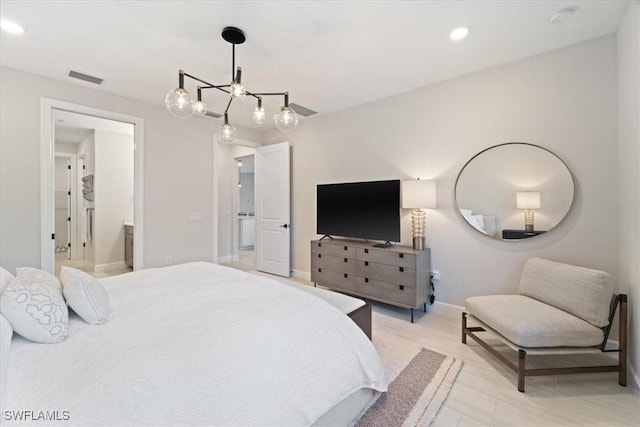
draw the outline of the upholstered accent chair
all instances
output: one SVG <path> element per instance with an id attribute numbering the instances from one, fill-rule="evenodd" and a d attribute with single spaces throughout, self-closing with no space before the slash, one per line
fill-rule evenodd
<path id="1" fill-rule="evenodd" d="M 611 277 L 607 272 L 554 262 L 540 258 L 530 258 L 525 264 L 521 275 L 518 295 L 492 295 L 470 297 L 465 302 L 465 310 L 462 314 L 462 343 L 466 343 L 468 335 L 518 374 L 517 389 L 524 393 L 525 377 L 530 376 L 604 372 L 618 372 L 619 385 L 626 386 L 627 315 L 627 296 L 623 294 L 614 295 Z M 526 364 L 526 355 L 537 355 L 595 353 L 600 352 L 618 352 L 617 364 L 553 368 L 527 369 Z M 518 353 L 518 365 L 514 363 L 480 337 L 478 332 L 489 332 Z M 606 347 L 613 321 L 619 306 L 619 339 L 617 349 L 611 350 Z M 467 326 L 467 319 L 480 326 Z"/>

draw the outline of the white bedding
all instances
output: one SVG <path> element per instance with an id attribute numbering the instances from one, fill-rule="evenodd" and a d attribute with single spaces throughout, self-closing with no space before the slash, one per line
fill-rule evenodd
<path id="1" fill-rule="evenodd" d="M 130 424 L 268 425 L 309 425 L 346 397 L 363 388 L 385 391 L 387 384 L 382 363 L 373 345 L 349 318 L 322 299 L 270 279 L 207 263 L 190 263 L 159 269 L 149 269 L 101 280 L 109 294 L 111 309 L 109 320 L 101 325 L 88 325 L 72 314 L 67 341 L 56 344 L 37 344 L 14 335 L 9 362 L 7 410 L 68 411 L 71 424 L 125 425 Z"/>

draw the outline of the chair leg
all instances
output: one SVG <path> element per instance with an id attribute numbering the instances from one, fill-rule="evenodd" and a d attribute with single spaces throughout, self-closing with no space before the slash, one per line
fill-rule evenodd
<path id="1" fill-rule="evenodd" d="M 619 353 L 618 357 L 619 361 L 619 383 L 622 387 L 627 385 L 627 313 L 627 296 L 622 294 L 619 317 Z"/>
<path id="2" fill-rule="evenodd" d="M 465 345 L 467 341 L 466 332 L 465 333 L 467 326 L 467 313 L 463 312 L 462 313 L 462 327 L 461 342 Z"/>
<path id="3" fill-rule="evenodd" d="M 518 386 L 517 384 L 518 391 L 523 392 L 525 391 L 524 387 L 525 383 L 525 370 L 526 352 L 523 350 L 518 350 Z"/>

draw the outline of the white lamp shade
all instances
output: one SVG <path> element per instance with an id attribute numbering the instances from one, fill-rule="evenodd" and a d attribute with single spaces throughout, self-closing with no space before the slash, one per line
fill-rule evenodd
<path id="1" fill-rule="evenodd" d="M 541 203 L 540 192 L 516 192 L 516 207 L 519 209 L 531 210 L 532 209 L 541 209 Z"/>
<path id="2" fill-rule="evenodd" d="M 402 197 L 402 208 L 411 209 L 436 208 L 436 180 L 410 180 L 402 182 L 402 189 L 401 193 Z"/>

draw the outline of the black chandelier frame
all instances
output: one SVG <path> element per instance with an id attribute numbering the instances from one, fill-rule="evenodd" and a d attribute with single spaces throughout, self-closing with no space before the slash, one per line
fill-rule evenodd
<path id="1" fill-rule="evenodd" d="M 246 39 L 244 32 L 240 29 L 236 27 L 228 26 L 223 29 L 222 34 L 223 39 L 232 45 L 232 82 L 229 84 L 217 85 L 185 72 L 181 69 L 178 71 L 179 75 L 179 88 L 184 90 L 184 76 L 203 84 L 205 86 L 197 86 L 197 101 L 202 103 L 202 91 L 208 89 L 217 89 L 231 96 L 224 112 L 225 124 L 228 124 L 228 111 L 234 99 L 230 87 L 234 84 L 241 84 L 242 72 L 242 68 L 235 66 L 235 45 L 245 43 Z M 262 96 L 284 96 L 284 107 L 289 109 L 289 97 L 288 92 L 265 92 L 257 93 L 248 91 L 245 87 L 245 94 L 257 98 L 258 104 L 258 108 L 262 109 Z"/>

